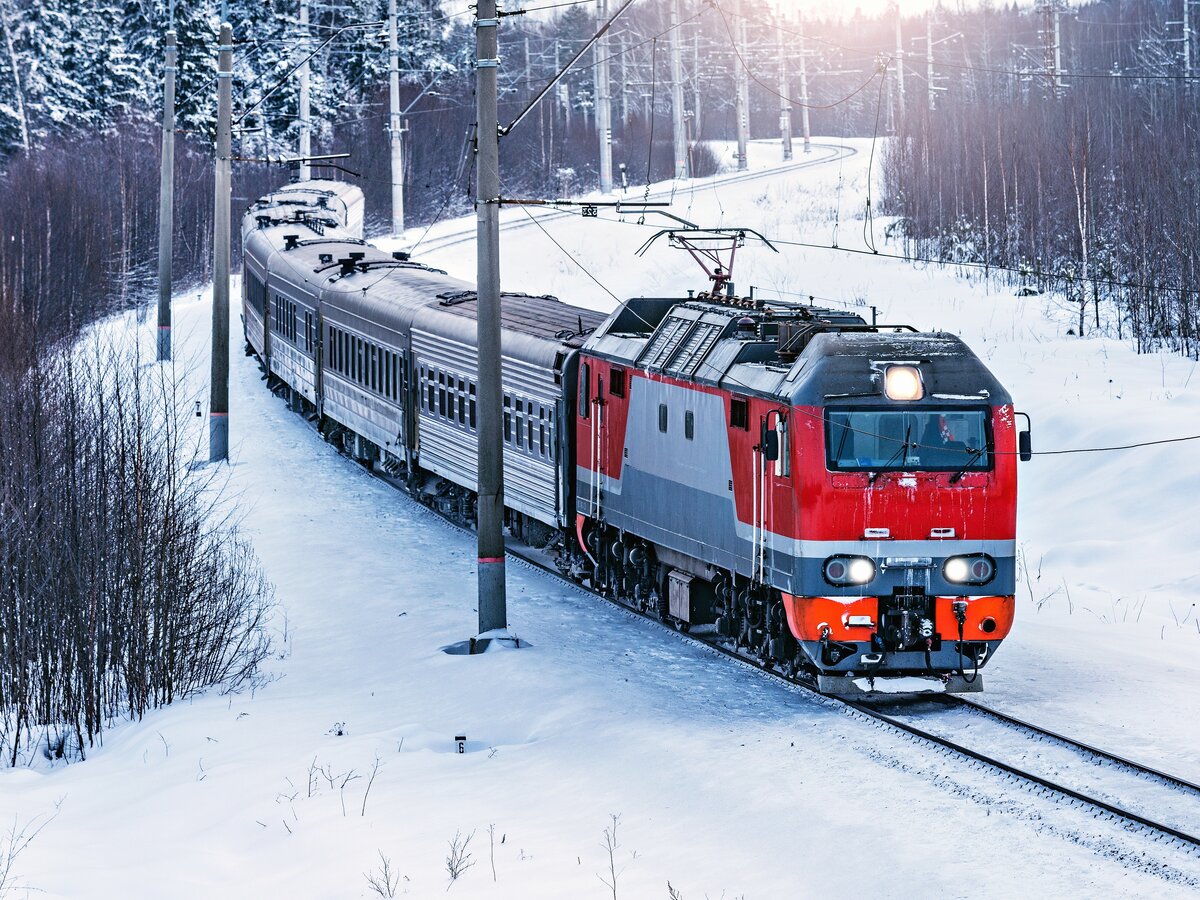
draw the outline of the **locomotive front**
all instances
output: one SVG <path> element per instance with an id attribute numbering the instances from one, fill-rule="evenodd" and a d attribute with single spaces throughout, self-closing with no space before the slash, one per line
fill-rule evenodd
<path id="1" fill-rule="evenodd" d="M 1010 396 L 969 348 L 952 334 L 868 333 L 824 333 L 813 338 L 789 386 L 791 447 L 774 450 L 790 454 L 796 507 L 794 571 L 783 600 L 790 630 L 813 665 L 822 691 L 837 693 L 883 690 L 904 691 L 920 685 L 912 677 L 941 681 L 947 690 L 981 690 L 980 671 L 1010 629 L 1014 615 L 1016 462 L 1028 453 L 1028 431 L 1019 432 Z"/>

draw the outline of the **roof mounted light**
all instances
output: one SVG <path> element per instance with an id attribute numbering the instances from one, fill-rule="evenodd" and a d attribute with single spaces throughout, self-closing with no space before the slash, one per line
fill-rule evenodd
<path id="1" fill-rule="evenodd" d="M 906 365 L 893 365 L 887 367 L 884 374 L 884 392 L 888 399 L 896 401 L 914 401 L 922 399 L 925 393 L 920 371 L 916 366 Z"/>

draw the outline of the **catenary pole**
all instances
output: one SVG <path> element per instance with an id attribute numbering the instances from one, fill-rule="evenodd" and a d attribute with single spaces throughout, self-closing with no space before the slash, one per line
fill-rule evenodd
<path id="1" fill-rule="evenodd" d="M 1192 78 L 1192 17 L 1189 12 L 1194 0 L 1183 0 L 1183 78 Z"/>
<path id="2" fill-rule="evenodd" d="M 803 152 L 807 154 L 811 153 L 811 137 L 809 113 L 810 102 L 808 89 L 807 68 L 807 57 L 804 33 L 804 21 L 802 13 L 798 18 L 799 45 L 800 55 L 800 84 L 801 118 L 803 141 Z"/>
<path id="3" fill-rule="evenodd" d="M 175 31 L 169 31 L 166 36 L 161 154 L 158 265 L 159 288 L 157 344 L 157 360 L 164 361 L 171 360 L 173 213 L 175 99 L 175 85 L 177 44 Z"/>
<path id="4" fill-rule="evenodd" d="M 388 0 L 389 92 L 390 111 L 389 116 L 389 129 L 392 227 L 392 235 L 399 236 L 404 232 L 403 180 L 403 152 L 400 110 L 397 26 L 397 0 Z"/>
<path id="5" fill-rule="evenodd" d="M 687 147 L 687 140 L 685 120 L 683 71 L 681 51 L 682 36 L 680 32 L 680 0 L 671 0 L 670 17 L 670 56 L 672 83 L 672 117 L 673 121 L 674 177 L 678 179 L 690 179 L 690 168 Z"/>
<path id="6" fill-rule="evenodd" d="M 232 28 L 226 21 L 220 28 L 218 75 L 218 103 L 213 242 L 214 276 L 212 314 L 211 382 L 210 391 L 210 461 L 220 461 L 228 458 L 229 307 L 230 279 L 232 64 Z"/>
<path id="7" fill-rule="evenodd" d="M 311 167 L 309 161 L 311 154 L 310 82 L 310 65 L 306 59 L 299 71 L 299 107 L 298 111 L 299 153 L 300 158 L 298 176 L 301 181 L 311 179 Z M 299 15 L 299 24 L 301 33 L 299 51 L 303 56 L 309 52 L 309 9 L 308 0 L 300 0 Z"/>
<path id="8" fill-rule="evenodd" d="M 932 111 L 935 107 L 934 72 L 933 46 L 932 35 L 933 14 L 932 11 L 926 13 L 926 74 L 928 102 L 928 109 Z"/>
<path id="9" fill-rule="evenodd" d="M 594 52 L 597 63 L 596 84 L 596 123 L 600 146 L 600 192 L 608 195 L 613 191 L 612 170 L 612 147 L 610 65 L 607 33 L 599 36 L 594 45 Z M 602 23 L 608 18 L 606 0 L 597 0 L 598 21 Z"/>
<path id="10" fill-rule="evenodd" d="M 745 23 L 741 13 L 741 0 L 733 0 L 732 13 L 735 20 L 735 32 L 736 50 L 734 64 L 736 78 L 735 111 L 737 134 L 737 152 L 738 170 L 746 170 L 748 166 L 749 112 L 749 95 L 748 74 L 746 70 L 746 54 Z"/>
<path id="11" fill-rule="evenodd" d="M 904 116 L 905 98 L 904 67 L 903 59 L 904 51 L 902 32 L 902 17 L 899 1 L 895 6 L 896 17 L 895 22 L 896 58 L 895 62 L 896 68 L 897 108 L 898 118 Z"/>
<path id="12" fill-rule="evenodd" d="M 507 627 L 503 515 L 503 448 L 501 428 L 502 388 L 499 250 L 499 224 L 500 192 L 498 149 L 499 134 L 497 100 L 498 49 L 496 0 L 478 0 L 476 26 L 477 156 L 476 160 L 478 376 L 478 478 L 477 529 L 478 625 L 480 634 Z"/>
<path id="13" fill-rule="evenodd" d="M 779 80 L 779 91 L 782 105 L 780 111 L 780 125 L 782 144 L 782 157 L 784 161 L 791 160 L 793 156 L 792 127 L 792 114 L 791 103 L 787 98 L 789 94 L 787 59 L 787 48 L 784 41 L 783 24 L 783 12 L 781 6 L 777 6 L 776 14 L 777 22 L 776 32 L 778 52 Z"/>

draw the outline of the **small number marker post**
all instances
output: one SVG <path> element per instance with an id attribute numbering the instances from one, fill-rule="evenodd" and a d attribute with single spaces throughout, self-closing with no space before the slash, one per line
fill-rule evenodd
<path id="1" fill-rule="evenodd" d="M 456 752 L 459 754 L 465 754 L 465 744 L 467 739 L 465 735 L 456 735 L 454 739 L 456 746 Z"/>

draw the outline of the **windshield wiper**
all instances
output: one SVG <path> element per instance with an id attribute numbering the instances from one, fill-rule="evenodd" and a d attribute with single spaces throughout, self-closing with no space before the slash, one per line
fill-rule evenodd
<path id="1" fill-rule="evenodd" d="M 884 463 L 882 467 L 871 475 L 869 479 L 869 486 L 873 486 L 876 481 L 885 471 L 889 469 L 896 460 L 898 456 L 901 457 L 901 464 L 907 460 L 907 451 L 911 434 L 912 426 L 910 422 L 906 429 L 904 439 L 895 453 Z"/>
<path id="2" fill-rule="evenodd" d="M 951 484 L 957 483 L 965 475 L 967 471 L 982 455 L 985 451 L 985 448 L 972 449 L 968 448 L 969 451 L 967 460 L 962 469 L 956 472 L 950 477 L 949 482 Z"/>

